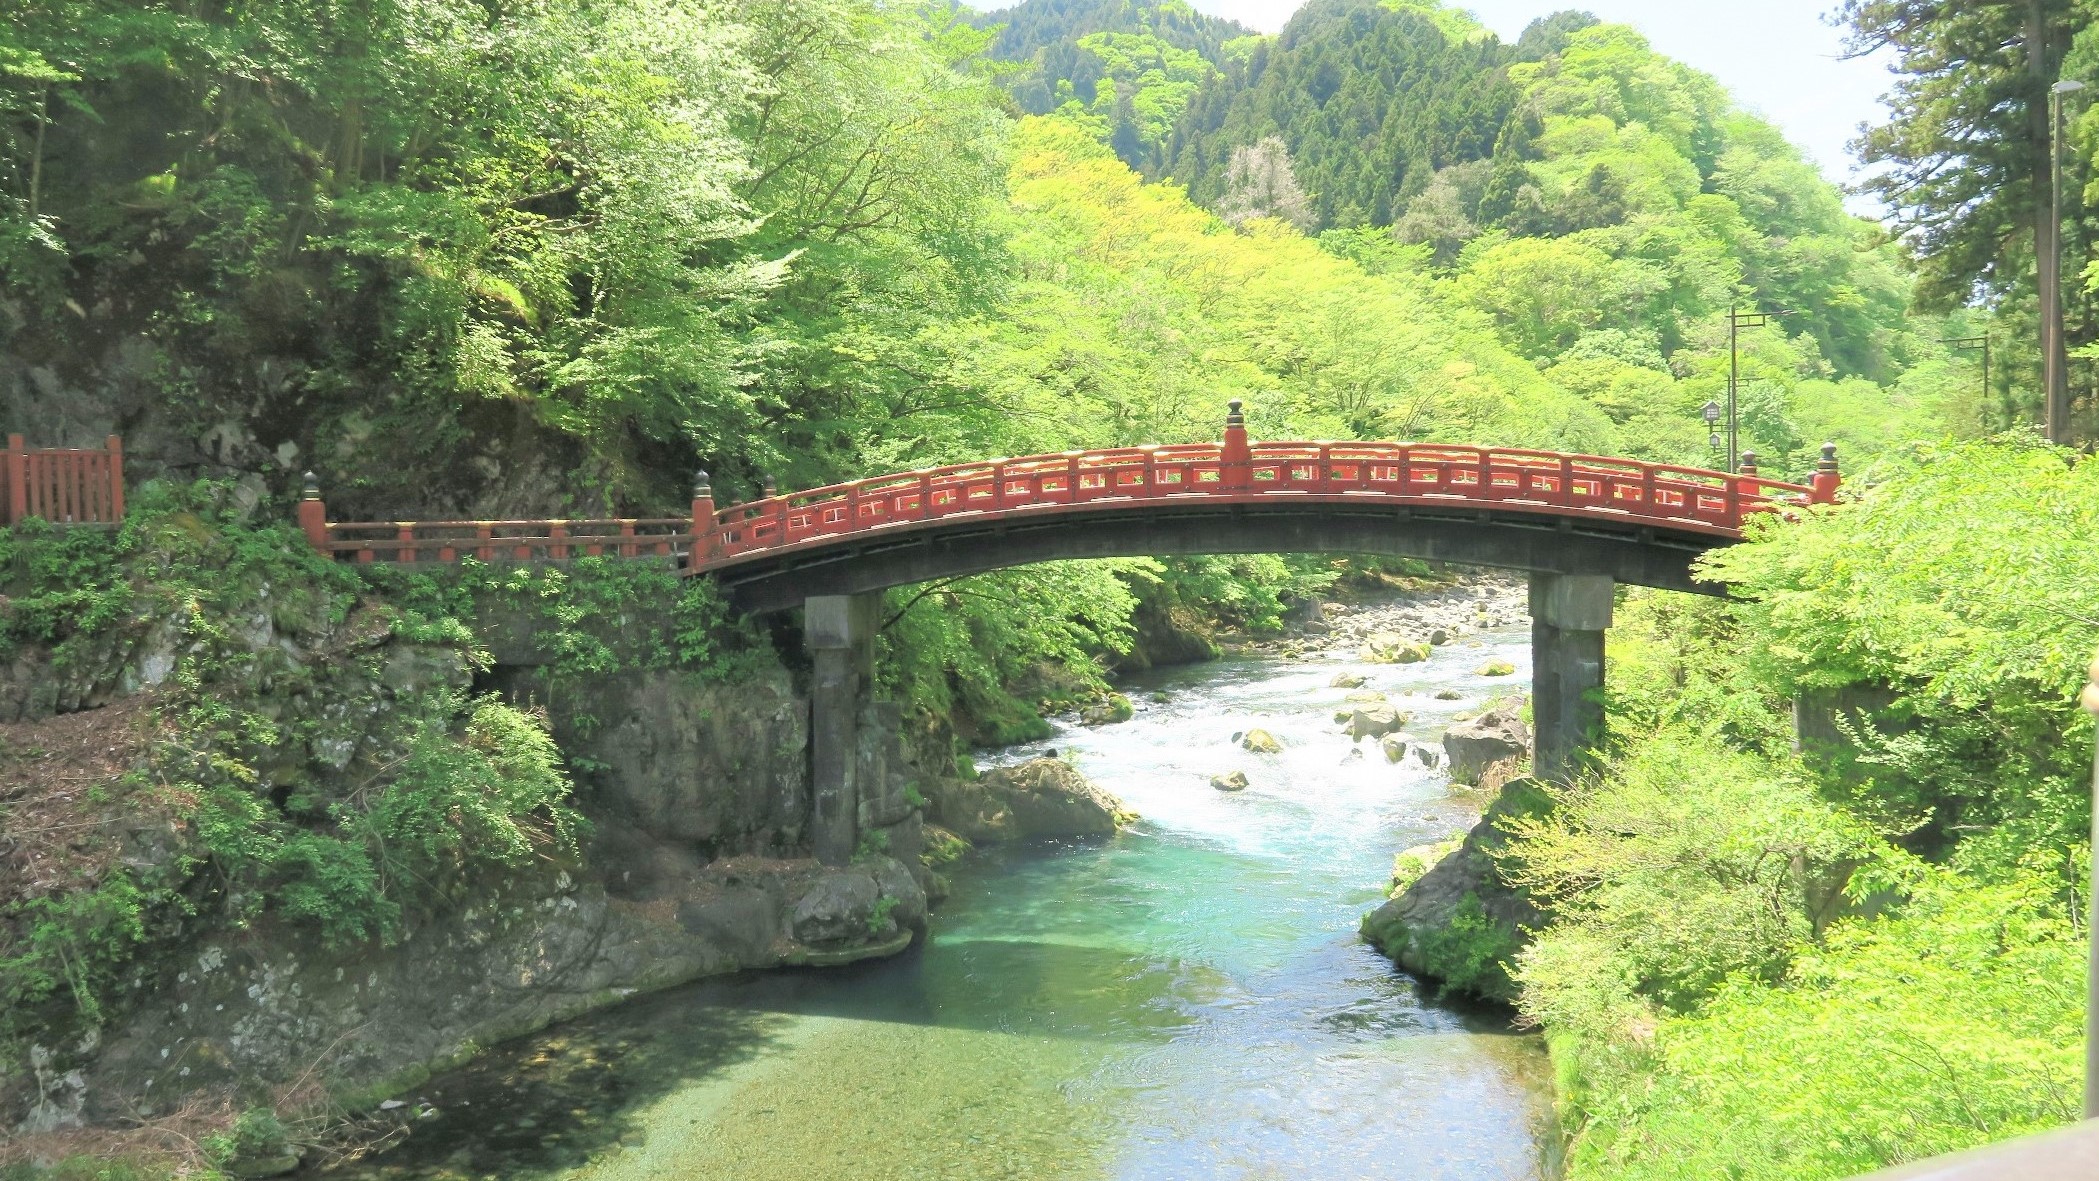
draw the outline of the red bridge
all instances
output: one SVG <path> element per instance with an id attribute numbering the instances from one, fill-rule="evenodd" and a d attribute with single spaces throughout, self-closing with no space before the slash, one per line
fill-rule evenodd
<path id="1" fill-rule="evenodd" d="M 1832 445 L 1808 485 L 1765 479 L 1749 454 L 1740 473 L 1532 450 L 1382 442 L 1252 443 L 1234 401 L 1222 443 L 1116 448 L 960 464 L 781 494 L 717 510 L 705 472 L 697 480 L 690 518 L 329 523 L 317 489 L 309 485 L 300 521 L 317 548 L 356 562 L 557 561 L 588 555 L 681 558 L 688 573 L 717 576 L 747 610 L 784 610 L 812 593 L 853 593 L 1046 558 L 1202 552 L 1423 551 L 1419 556 L 1535 570 L 1567 567 L 1573 552 L 1615 541 L 1665 552 L 1660 563 L 1600 555 L 1621 580 L 1691 590 L 1685 556 L 1740 537 L 1748 516 L 1834 500 L 1840 478 Z M 1562 560 L 1550 560 L 1485 535 L 1512 531 L 1550 534 Z M 998 552 L 1051 531 L 1062 526 L 1064 553 Z M 1436 523 L 1470 525 L 1475 538 L 1455 546 L 1432 537 Z M 1356 537 L 1348 522 L 1384 521 L 1385 539 Z M 931 557 L 961 541 L 972 552 Z M 1120 544 L 1110 539 L 1135 532 L 1149 536 Z M 848 565 L 863 576 L 840 578 Z"/>
<path id="2" fill-rule="evenodd" d="M 811 654 L 812 839 L 818 857 L 842 864 L 856 846 L 857 798 L 851 768 L 862 692 L 870 681 L 881 591 L 891 587 L 1054 559 L 1182 554 L 1327 552 L 1404 556 L 1525 571 L 1532 579 L 1534 766 L 1541 776 L 1564 776 L 1600 722 L 1605 639 L 1618 583 L 1718 594 L 1691 574 L 1700 553 L 1740 538 L 1748 517 L 1834 501 L 1840 480 L 1832 445 L 1807 485 L 1765 480 L 1749 455 L 1739 473 L 1540 451 L 1405 443 L 1251 443 L 1235 401 L 1221 443 L 1108 449 L 957 465 L 781 494 L 718 510 L 704 472 L 696 482 L 690 518 L 332 523 L 311 483 L 299 517 L 310 540 L 324 551 L 359 562 L 556 561 L 590 554 L 682 560 L 687 573 L 714 577 L 746 612 L 804 609 L 803 632 Z"/>

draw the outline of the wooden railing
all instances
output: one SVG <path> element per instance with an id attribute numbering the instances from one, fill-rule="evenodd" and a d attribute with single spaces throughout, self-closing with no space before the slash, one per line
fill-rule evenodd
<path id="1" fill-rule="evenodd" d="M 4 524 L 11 526 L 34 516 L 58 525 L 112 525 L 120 522 L 125 511 L 121 440 L 108 435 L 104 449 L 28 448 L 21 434 L 10 434 L 4 459 L 0 459 L 0 488 L 4 488 Z"/>
<path id="2" fill-rule="evenodd" d="M 798 547 L 966 515 L 973 518 L 1207 502 L 1264 503 L 1300 502 L 1469 506 L 1552 516 L 1606 519 L 1729 538 L 1739 537 L 1748 515 L 1834 500 L 1840 481 L 1833 446 L 1827 446 L 1810 485 L 1764 479 L 1749 454 L 1738 474 L 1607 457 L 1519 449 L 1381 442 L 1250 443 L 1238 403 L 1233 401 L 1222 443 L 1117 448 L 995 460 L 869 478 L 716 509 L 705 472 L 695 481 L 690 518 L 574 520 L 331 522 L 310 473 L 300 525 L 317 549 L 355 562 L 447 563 L 462 560 L 560 560 L 587 555 L 685 557 L 688 573 L 704 573 Z"/>
<path id="3" fill-rule="evenodd" d="M 689 552 L 692 536 L 691 518 L 619 518 L 572 520 L 515 520 L 407 522 L 328 522 L 325 507 L 309 479 L 308 493 L 300 504 L 300 523 L 310 542 L 325 554 L 358 563 L 449 564 L 468 557 L 484 561 L 561 561 L 588 556 L 679 558 Z"/>
<path id="4" fill-rule="evenodd" d="M 1826 447 L 1811 485 L 1761 478 L 1750 454 L 1740 474 L 1606 457 L 1453 445 L 1359 442 L 1247 444 L 1235 409 L 1224 443 L 1106 449 L 964 464 L 879 477 L 770 497 L 712 513 L 712 526 L 698 531 L 691 569 L 701 572 L 828 539 L 964 515 L 988 517 L 1088 507 L 1121 508 L 1147 503 L 1176 504 L 1196 499 L 1270 503 L 1288 500 L 1475 506 L 1556 516 L 1606 519 L 1734 538 L 1749 515 L 1833 500 L 1840 482 L 1833 446 Z"/>

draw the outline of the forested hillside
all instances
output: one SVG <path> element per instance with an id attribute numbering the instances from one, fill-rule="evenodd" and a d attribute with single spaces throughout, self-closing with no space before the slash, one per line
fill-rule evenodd
<path id="1" fill-rule="evenodd" d="M 1321 238 L 1328 249 L 1389 275 L 1407 271 L 1451 305 L 1486 316 L 1502 343 L 1611 421 L 1614 446 L 1634 455 L 1709 462 L 1696 409 L 1721 391 L 1729 310 L 1775 311 L 1778 328 L 1744 335 L 1746 445 L 1776 465 L 1801 463 L 1810 436 L 1871 453 L 1885 444 L 1894 421 L 2002 422 L 1971 381 L 1956 382 L 1938 339 L 1950 325 L 1913 322 L 1900 252 L 1876 226 L 1846 214 L 1838 191 L 1766 122 L 1737 108 L 1713 80 L 1654 53 L 1636 31 L 1567 12 L 1539 20 L 1511 47 L 1452 9 L 1372 0 L 1318 0 L 1299 11 L 1280 35 L 1237 42 L 1221 58 L 1182 28 L 1174 4 L 1149 8 L 1155 56 L 1201 57 L 1208 68 L 1120 75 L 1112 100 L 1070 95 L 1058 109 L 1150 175 L 1169 177 L 1233 225 L 1271 216 Z M 1043 67 L 1056 45 L 1103 65 L 1090 24 L 1047 3 L 1001 14 Z M 1164 141 L 1146 139 L 1128 111 L 1184 108 Z M 1134 5 L 1114 9 L 1126 24 L 1140 20 Z"/>

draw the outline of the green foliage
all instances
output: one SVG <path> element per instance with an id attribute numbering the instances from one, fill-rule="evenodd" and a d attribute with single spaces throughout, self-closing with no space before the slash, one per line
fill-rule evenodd
<path id="1" fill-rule="evenodd" d="M 2041 1130 L 2075 1119 L 2081 1064 L 2083 940 L 2048 885 L 2028 880 L 1986 887 L 1947 875 L 1920 886 L 1902 915 L 1874 922 L 1848 920 L 1831 931 L 1825 946 L 1801 958 L 1779 986 L 1729 983 L 1695 1017 L 1663 1024 L 1646 1045 L 1617 1047 L 1620 1064 L 1640 1063 L 1653 1073 L 1622 1090 L 1608 1082 L 1611 1054 L 1595 1046 L 1576 1052 L 1587 1070 L 1586 1129 L 1569 1156 L 1569 1176 L 1639 1179 L 1722 1175 L 1756 1181 L 1839 1178 Z M 1573 1049 L 1558 1039 L 1556 1056 Z"/>
<path id="2" fill-rule="evenodd" d="M 1416 933 L 1415 940 L 1424 972 L 1448 986 L 1477 996 L 1506 997 L 1509 990 L 1507 967 L 1521 946 L 1521 935 L 1487 915 L 1477 894 L 1468 893 L 1459 901 L 1447 923 Z"/>
<path id="3" fill-rule="evenodd" d="M 889 848 L 889 834 L 886 830 L 870 828 L 862 832 L 856 846 L 853 856 L 854 860 L 859 861 L 886 855 Z"/>
<path id="4" fill-rule="evenodd" d="M 1132 634 L 1129 620 L 1136 599 L 1116 573 L 1149 563 L 1111 562 L 1057 562 L 890 591 L 880 646 L 880 687 L 896 699 L 933 716 L 954 716 L 987 746 L 1047 737 L 1050 727 L 1008 687 L 1026 685 L 1045 664 L 1067 669 L 1071 680 L 1057 690 L 1059 697 L 1088 698 L 1106 689 L 1104 672 L 1095 657 L 1126 651 Z"/>
<path id="5" fill-rule="evenodd" d="M 1775 695 L 1886 688 L 1893 703 L 1865 739 L 1866 758 L 1845 768 L 1858 779 L 1845 789 L 1893 825 L 1928 826 L 1927 846 L 1940 847 L 1957 831 L 1984 832 L 1994 862 L 2016 857 L 2018 849 L 2065 847 L 2086 831 L 2089 764 L 2079 752 L 2091 728 L 2072 700 L 2099 636 L 2099 560 L 2083 542 L 2099 527 L 2099 467 L 2025 441 L 1928 447 L 1884 464 L 1880 481 L 1861 502 L 1758 533 L 1758 541 L 1717 553 L 1706 566 L 1754 601 L 1739 609 L 1744 632 L 1763 638 L 1741 656 Z"/>
<path id="6" fill-rule="evenodd" d="M 900 901 L 895 897 L 888 894 L 878 899 L 871 911 L 867 923 L 869 935 L 879 935 L 891 923 L 890 916 Z"/>
<path id="7" fill-rule="evenodd" d="M 1610 758 L 1601 776 L 1565 793 L 1553 813 L 1514 822 L 1500 868 L 1542 900 L 1554 920 L 1518 958 L 1522 1009 L 1551 1029 L 1574 1178 L 1836 1178 L 2050 1126 L 2074 1117 L 2080 1045 L 2090 726 L 2072 703 L 2099 630 L 2090 559 L 2077 550 L 2099 506 L 2091 465 L 2026 441 L 1923 447 L 1885 459 L 1858 501 L 1767 525 L 1706 564 L 1733 583 L 1738 599 L 1686 604 L 1651 595 L 1629 602 L 1613 631 Z M 1791 701 L 1853 703 L 1835 748 L 1792 753 Z"/>

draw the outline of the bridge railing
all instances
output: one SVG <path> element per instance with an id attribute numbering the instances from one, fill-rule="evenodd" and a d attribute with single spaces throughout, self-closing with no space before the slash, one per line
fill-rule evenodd
<path id="1" fill-rule="evenodd" d="M 469 556 L 485 561 L 557 561 L 589 555 L 686 557 L 687 571 L 697 573 L 827 539 L 968 515 L 990 518 L 1054 509 L 1205 502 L 1276 503 L 1298 498 L 1323 502 L 1477 507 L 1643 524 L 1735 538 L 1749 515 L 1834 499 L 1839 480 L 1833 446 L 1827 446 L 1811 485 L 1765 479 L 1747 454 L 1738 474 L 1590 455 L 1444 444 L 1367 442 L 1251 443 L 1235 401 L 1221 443 L 1126 447 L 985 461 L 872 477 L 716 509 L 704 472 L 695 485 L 690 518 L 560 520 L 331 522 L 310 474 L 298 515 L 303 530 L 318 550 L 359 563 L 450 563 Z"/>
<path id="2" fill-rule="evenodd" d="M 780 495 L 720 510 L 697 538 L 693 567 L 708 568 L 829 537 L 965 514 L 1008 514 L 1049 507 L 1207 498 L 1265 501 L 1296 496 L 1422 504 L 1484 504 L 1511 509 L 1639 521 L 1717 535 L 1738 535 L 1747 515 L 1832 499 L 1836 488 L 1834 449 L 1827 449 L 1814 486 L 1765 479 L 1756 472 L 1752 455 L 1738 474 L 1606 457 L 1463 445 L 1345 442 L 1247 444 L 1235 423 L 1224 443 L 1120 448 L 960 464 L 861 480 Z"/>

